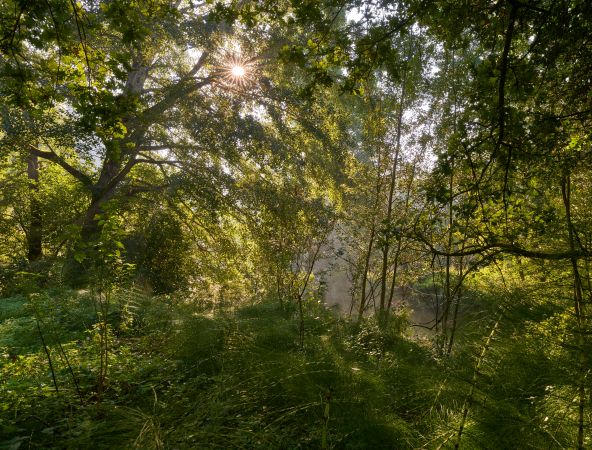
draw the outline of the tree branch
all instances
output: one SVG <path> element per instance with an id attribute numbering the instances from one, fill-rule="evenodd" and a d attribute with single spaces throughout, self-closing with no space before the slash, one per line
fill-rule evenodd
<path id="1" fill-rule="evenodd" d="M 126 192 L 125 190 L 125 195 L 129 196 L 133 196 L 139 193 L 152 192 L 161 192 L 168 188 L 168 185 L 153 185 L 148 184 L 140 186 L 134 185 L 128 186 Z"/>
<path id="2" fill-rule="evenodd" d="M 208 52 L 204 51 L 196 63 L 188 73 L 179 80 L 176 84 L 162 100 L 145 110 L 141 115 L 140 119 L 145 120 L 163 113 L 175 104 L 178 99 L 191 93 L 213 82 L 215 78 L 210 76 L 197 81 L 193 78 L 203 66 L 207 57 L 210 56 Z M 191 80 L 194 83 L 190 84 Z"/>
<path id="3" fill-rule="evenodd" d="M 175 149 L 195 149 L 196 145 L 189 144 L 185 144 L 169 143 L 170 144 L 150 145 L 144 145 L 139 147 L 139 151 L 151 152 L 155 152 L 168 150 Z"/>
<path id="4" fill-rule="evenodd" d="M 191 78 L 192 77 L 196 75 L 203 66 L 205 63 L 206 58 L 210 55 L 207 51 L 203 51 L 195 65 L 193 67 L 184 78 L 185 79 Z"/>
<path id="5" fill-rule="evenodd" d="M 118 174 L 113 177 L 107 184 L 105 187 L 103 197 L 116 188 L 119 183 L 124 180 L 133 167 L 136 165 L 138 160 L 135 158 L 131 158 L 125 165 Z"/>
<path id="6" fill-rule="evenodd" d="M 500 73 L 498 92 L 498 121 L 499 133 L 496 148 L 496 152 L 499 152 L 500 147 L 504 139 L 505 129 L 505 86 L 507 74 L 509 54 L 511 46 L 518 7 L 515 3 L 511 2 L 511 7 L 509 20 L 504 39 L 504 47 L 499 67 Z"/>
<path id="7" fill-rule="evenodd" d="M 575 258 L 577 259 L 592 256 L 592 253 L 584 249 L 552 252 L 553 251 L 542 251 L 526 249 L 511 243 L 494 242 L 481 245 L 466 246 L 463 250 L 448 252 L 436 249 L 431 243 L 421 236 L 416 235 L 417 238 L 428 247 L 433 254 L 443 256 L 462 256 L 479 255 L 491 250 L 497 250 L 498 252 L 535 259 L 552 260 L 567 260 Z"/>
<path id="8" fill-rule="evenodd" d="M 522 2 L 517 0 L 513 0 L 512 3 L 520 7 L 521 7 L 542 13 L 547 14 L 549 13 L 549 11 L 539 7 L 525 3 Z"/>
<path id="9" fill-rule="evenodd" d="M 150 122 L 150 118 L 159 116 L 165 112 L 174 105 L 179 98 L 189 95 L 203 87 L 209 85 L 214 81 L 214 77 L 208 77 L 200 81 L 192 84 L 188 84 L 189 80 L 184 79 L 178 82 L 176 86 L 160 101 L 147 109 L 139 117 L 140 121 Z"/>
<path id="10" fill-rule="evenodd" d="M 44 151 L 40 150 L 36 147 L 31 144 L 28 144 L 29 152 L 39 157 L 53 162 L 59 165 L 67 172 L 74 177 L 84 185 L 88 187 L 92 186 L 93 184 L 92 178 L 83 172 L 76 168 L 71 165 L 67 162 L 60 156 L 45 142 L 44 143 L 51 151 Z"/>
<path id="11" fill-rule="evenodd" d="M 163 165 L 172 165 L 176 166 L 182 163 L 178 160 L 158 160 L 145 157 L 145 159 L 137 159 L 135 160 L 137 164 L 144 163 L 148 164 Z"/>
<path id="12" fill-rule="evenodd" d="M 500 73 L 498 99 L 499 116 L 498 119 L 499 133 L 495 151 L 497 156 L 499 153 L 501 146 L 504 142 L 506 114 L 505 107 L 505 85 L 507 76 L 508 62 L 517 14 L 518 4 L 511 0 L 511 7 L 509 21 L 504 40 L 504 47 L 501 61 L 500 62 Z M 512 147 L 508 145 L 508 153 L 504 173 L 504 181 L 502 194 L 503 198 L 505 217 L 507 222 L 508 196 L 508 187 L 509 175 L 512 157 Z"/>

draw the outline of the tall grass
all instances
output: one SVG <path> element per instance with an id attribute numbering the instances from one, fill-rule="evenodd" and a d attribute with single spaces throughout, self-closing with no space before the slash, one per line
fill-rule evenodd
<path id="1" fill-rule="evenodd" d="M 369 318 L 354 324 L 335 316 L 316 303 L 308 303 L 304 318 L 304 340 L 301 346 L 299 320 L 294 311 L 270 301 L 212 313 L 176 296 L 151 296 L 135 288 L 117 290 L 106 314 L 111 328 L 110 369 L 100 404 L 94 395 L 99 368 L 98 349 L 93 339 L 93 326 L 98 320 L 88 293 L 58 290 L 33 296 L 0 300 L 0 344 L 3 356 L 0 368 L 0 434 L 4 447 L 9 448 L 282 449 L 313 448 L 356 449 L 453 448 L 458 441 L 460 448 L 563 448 L 570 446 L 574 413 L 570 398 L 574 393 L 567 370 L 570 350 L 561 347 L 550 329 L 569 331 L 569 317 L 562 308 L 545 306 L 541 299 L 516 290 L 503 309 L 500 324 L 483 355 L 483 345 L 490 328 L 473 319 L 462 326 L 456 351 L 445 357 L 426 340 L 416 340 L 409 335 L 405 315 L 384 326 Z M 479 291 L 466 298 L 479 311 L 499 311 L 500 294 Z M 53 389 L 48 362 L 34 325 L 39 318 L 52 361 L 59 392 Z M 74 377 L 82 394 L 78 399 Z M 462 440 L 456 439 L 463 424 Z"/>

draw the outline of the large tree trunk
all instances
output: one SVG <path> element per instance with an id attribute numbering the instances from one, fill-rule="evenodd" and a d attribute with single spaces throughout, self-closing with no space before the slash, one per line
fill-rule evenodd
<path id="1" fill-rule="evenodd" d="M 107 202 L 114 197 L 121 182 L 129 170 L 111 161 L 106 161 L 104 165 L 98 182 L 90 187 L 91 193 L 91 201 L 82 218 L 79 243 L 71 250 L 64 267 L 64 276 L 67 283 L 73 287 L 81 287 L 89 283 L 90 270 L 96 261 L 95 248 L 100 239 L 102 229 L 101 220 L 106 219 L 104 208 Z"/>
<path id="2" fill-rule="evenodd" d="M 104 213 L 103 206 L 105 202 L 100 199 L 102 198 L 92 195 L 91 202 L 85 213 L 81 228 L 81 241 L 83 247 L 88 247 L 93 245 L 99 238 L 101 230 L 99 223 L 99 217 Z"/>
<path id="3" fill-rule="evenodd" d="M 101 229 L 99 223 L 101 219 L 106 219 L 104 208 L 105 204 L 113 198 L 121 184 L 134 165 L 134 159 L 132 156 L 126 165 L 117 160 L 107 157 L 104 162 L 98 181 L 90 188 L 91 192 L 91 201 L 85 213 L 82 224 L 81 233 L 81 239 L 83 246 L 91 246 L 95 244 L 100 235 Z M 108 146 L 113 143 L 107 143 Z"/>

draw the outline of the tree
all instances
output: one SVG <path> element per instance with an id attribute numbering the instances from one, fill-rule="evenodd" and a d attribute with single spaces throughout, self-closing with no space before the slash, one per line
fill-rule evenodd
<path id="1" fill-rule="evenodd" d="M 201 148 L 191 139 L 172 131 L 167 122 L 182 101 L 188 108 L 205 109 L 214 92 L 214 83 L 222 77 L 212 55 L 221 47 L 219 36 L 224 28 L 207 8 L 179 2 L 175 8 L 167 2 L 141 2 L 130 4 L 117 1 L 85 5 L 59 0 L 40 3 L 5 2 L 1 13 L 4 18 L 1 33 L 1 91 L 9 103 L 3 112 L 5 127 L 3 147 L 13 149 L 59 166 L 85 188 L 89 203 L 79 224 L 83 243 L 88 244 L 97 239 L 105 204 L 121 193 L 137 193 L 161 188 L 132 178 L 132 172 L 143 164 L 164 167 L 176 166 L 177 162 L 172 156 L 177 148 Z"/>

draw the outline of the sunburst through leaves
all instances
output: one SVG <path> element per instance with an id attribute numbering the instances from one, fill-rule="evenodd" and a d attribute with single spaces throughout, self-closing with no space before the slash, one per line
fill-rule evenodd
<path id="1" fill-rule="evenodd" d="M 219 59 L 215 73 L 219 83 L 228 87 L 237 88 L 246 88 L 254 83 L 256 78 L 255 74 L 256 70 L 255 58 L 245 56 L 237 52 L 223 54 Z"/>

